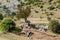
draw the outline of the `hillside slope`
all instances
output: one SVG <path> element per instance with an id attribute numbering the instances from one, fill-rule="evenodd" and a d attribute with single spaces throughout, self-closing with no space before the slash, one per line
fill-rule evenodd
<path id="1" fill-rule="evenodd" d="M 43 32 L 38 31 L 34 29 L 32 29 L 31 30 L 34 34 L 30 37 L 25 36 L 27 35 L 18 35 L 11 33 L 4 34 L 0 34 L 0 40 L 60 40 L 60 37 L 58 36 L 55 37 L 53 36 L 48 35 Z"/>

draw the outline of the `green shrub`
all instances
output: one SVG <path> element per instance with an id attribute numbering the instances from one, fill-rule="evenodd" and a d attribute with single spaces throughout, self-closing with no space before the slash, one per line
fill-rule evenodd
<path id="1" fill-rule="evenodd" d="M 60 10 L 60 3 L 59 6 L 58 4 L 56 8 L 59 8 Z"/>
<path id="2" fill-rule="evenodd" d="M 20 1 L 22 0 L 18 0 L 18 2 Z"/>
<path id="3" fill-rule="evenodd" d="M 52 2 L 54 0 L 49 0 L 49 2 Z"/>
<path id="4" fill-rule="evenodd" d="M 35 13 L 39 13 L 39 12 L 35 10 Z"/>
<path id="5" fill-rule="evenodd" d="M 15 16 L 16 14 L 16 12 L 12 12 L 12 14 L 10 15 Z"/>
<path id="6" fill-rule="evenodd" d="M 4 19 L 3 18 L 3 15 L 0 13 L 0 20 Z"/>
<path id="7" fill-rule="evenodd" d="M 54 10 L 56 8 L 52 6 L 51 6 L 47 8 L 50 10 Z"/>
<path id="8" fill-rule="evenodd" d="M 6 5 L 3 5 L 3 9 L 7 9 Z"/>
<path id="9" fill-rule="evenodd" d="M 16 12 L 12 12 L 11 14 L 11 18 L 15 18 L 13 17 L 16 16 Z"/>
<path id="10" fill-rule="evenodd" d="M 42 4 L 40 7 L 41 8 L 43 8 Z"/>
<path id="11" fill-rule="evenodd" d="M 47 19 L 49 22 L 51 19 L 51 17 L 48 16 Z"/>
<path id="12" fill-rule="evenodd" d="M 13 20 L 9 18 L 5 18 L 2 22 L 0 26 L 0 31 L 4 31 L 9 32 L 15 29 L 15 25 L 14 21 L 11 21 Z"/>
<path id="13" fill-rule="evenodd" d="M 51 16 L 55 14 L 51 13 L 48 15 L 52 15 Z"/>
<path id="14" fill-rule="evenodd" d="M 58 0 L 58 3 L 60 3 L 60 0 Z"/>
<path id="15" fill-rule="evenodd" d="M 58 21 L 56 20 L 51 20 L 49 23 L 49 27 L 47 28 L 51 29 L 49 30 L 55 33 L 60 33 L 60 25 Z"/>
<path id="16" fill-rule="evenodd" d="M 20 8 L 21 6 L 21 4 L 18 4 L 17 7 Z"/>

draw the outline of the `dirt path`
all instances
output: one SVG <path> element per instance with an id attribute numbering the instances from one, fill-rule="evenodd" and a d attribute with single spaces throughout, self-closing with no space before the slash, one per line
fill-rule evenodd
<path id="1" fill-rule="evenodd" d="M 60 37 L 55 37 L 45 34 L 47 33 L 37 31 L 35 30 L 31 31 L 35 33 L 34 34 L 30 39 L 31 40 L 60 40 Z"/>
<path id="2" fill-rule="evenodd" d="M 34 33 L 31 37 L 27 37 L 26 35 L 18 35 L 10 33 L 6 34 L 0 34 L 0 40 L 60 40 L 60 37 L 56 37 L 50 36 L 42 32 L 37 31 L 33 29 L 30 30 Z"/>
<path id="3" fill-rule="evenodd" d="M 3 38 L 1 36 L 0 40 L 7 40 L 9 39 Z"/>

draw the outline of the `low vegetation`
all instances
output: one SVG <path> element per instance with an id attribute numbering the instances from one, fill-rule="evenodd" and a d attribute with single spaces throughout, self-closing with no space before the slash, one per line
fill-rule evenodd
<path id="1" fill-rule="evenodd" d="M 2 21 L 2 22 L 0 26 L 0 31 L 4 31 L 9 32 L 13 30 L 14 30 L 16 25 L 14 21 L 11 20 L 13 19 L 7 18 L 3 20 Z"/>
<path id="2" fill-rule="evenodd" d="M 47 8 L 50 10 L 54 10 L 56 8 L 52 6 L 51 6 Z"/>
<path id="3" fill-rule="evenodd" d="M 55 33 L 59 33 L 60 35 L 60 23 L 56 20 L 51 20 L 49 24 L 49 30 Z"/>
<path id="4" fill-rule="evenodd" d="M 3 16 L 0 12 L 0 20 L 3 20 Z"/>

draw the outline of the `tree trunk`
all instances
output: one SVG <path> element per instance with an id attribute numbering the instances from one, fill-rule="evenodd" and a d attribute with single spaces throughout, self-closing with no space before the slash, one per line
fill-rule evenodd
<path id="1" fill-rule="evenodd" d="M 27 22 L 27 18 L 25 18 L 25 24 Z"/>

